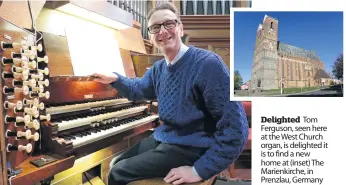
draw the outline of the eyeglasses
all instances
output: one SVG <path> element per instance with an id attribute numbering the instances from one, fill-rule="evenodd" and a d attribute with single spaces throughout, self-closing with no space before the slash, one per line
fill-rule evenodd
<path id="1" fill-rule="evenodd" d="M 179 22 L 176 20 L 170 20 L 168 21 L 167 21 L 161 24 L 155 24 L 149 27 L 148 28 L 148 32 L 152 34 L 158 33 L 161 29 L 162 24 L 166 30 L 168 30 L 176 27 L 176 24 Z"/>

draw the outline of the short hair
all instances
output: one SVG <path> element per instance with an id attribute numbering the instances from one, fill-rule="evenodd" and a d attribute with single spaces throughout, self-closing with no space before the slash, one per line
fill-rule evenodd
<path id="1" fill-rule="evenodd" d="M 179 23 L 181 22 L 180 19 L 180 15 L 176 7 L 170 2 L 165 2 L 158 4 L 156 7 L 150 10 L 147 16 L 147 21 L 149 21 L 149 20 L 154 13 L 159 10 L 167 10 L 165 9 L 172 11 L 177 17 L 177 19 Z"/>

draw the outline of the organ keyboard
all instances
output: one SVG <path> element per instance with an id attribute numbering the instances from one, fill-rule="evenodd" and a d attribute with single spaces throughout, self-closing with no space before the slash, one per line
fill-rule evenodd
<path id="1" fill-rule="evenodd" d="M 84 130 L 84 131 L 69 135 L 65 136 L 59 136 L 62 138 L 58 138 L 56 139 L 59 143 L 62 142 L 66 142 L 65 139 L 67 140 L 71 140 L 72 142 L 73 148 L 77 148 L 82 146 L 114 135 L 118 133 L 123 132 L 130 129 L 140 125 L 155 121 L 158 117 L 157 115 L 143 115 L 139 116 L 133 117 L 119 121 L 115 118 L 114 119 L 110 119 L 106 121 L 100 125 L 96 125 L 92 126 L 92 128 Z"/>
<path id="2" fill-rule="evenodd" d="M 117 95 L 115 97 L 87 100 L 58 103 L 48 103 L 46 106 L 46 123 L 43 127 L 44 133 L 44 138 L 53 138 L 50 140 L 46 140 L 44 144 L 47 151 L 53 151 L 63 156 L 79 155 L 78 149 L 113 136 L 143 125 L 155 123 L 158 121 L 158 115 L 152 115 L 149 111 L 149 105 L 132 102 L 127 99 Z"/>

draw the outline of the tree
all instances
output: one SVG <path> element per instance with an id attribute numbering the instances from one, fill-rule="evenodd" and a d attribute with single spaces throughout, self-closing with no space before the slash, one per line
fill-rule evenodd
<path id="1" fill-rule="evenodd" d="M 234 90 L 238 90 L 241 89 L 241 85 L 243 84 L 243 81 L 239 71 L 237 69 L 234 73 Z"/>
<path id="2" fill-rule="evenodd" d="M 341 79 L 343 79 L 343 54 L 340 54 L 339 56 L 334 63 L 332 72 L 335 77 L 336 78 L 340 80 Z"/>
<path id="3" fill-rule="evenodd" d="M 331 86 L 335 85 L 334 81 L 330 81 L 330 86 Z"/>

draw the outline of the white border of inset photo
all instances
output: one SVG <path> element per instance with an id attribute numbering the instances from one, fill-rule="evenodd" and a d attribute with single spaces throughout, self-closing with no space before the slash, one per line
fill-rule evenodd
<path id="1" fill-rule="evenodd" d="M 252 100 L 258 98 L 281 98 L 279 97 L 274 97 L 266 96 L 262 97 L 256 96 L 235 96 L 234 93 L 234 48 L 235 48 L 234 43 L 234 12 L 255 12 L 264 11 L 262 12 L 269 11 L 267 12 L 274 11 L 282 11 L 286 12 L 288 11 L 311 12 L 322 11 L 324 12 L 337 11 L 345 13 L 345 9 L 343 5 L 343 1 L 339 0 L 333 0 L 326 2 L 327 1 L 303 0 L 256 0 L 252 2 L 252 8 L 235 8 L 231 9 L 230 14 L 230 75 L 230 101 L 243 101 Z M 345 36 L 343 36 L 343 53 L 345 50 Z M 345 20 L 343 16 L 343 32 L 345 32 Z M 330 98 L 344 98 L 342 97 L 327 97 Z M 345 92 L 345 88 L 343 88 L 343 93 Z M 287 97 L 290 98 L 296 98 L 294 97 Z M 322 98 L 321 96 L 316 98 Z M 310 98 L 315 98 L 313 97 L 307 97 Z M 344 73 L 345 75 L 345 68 Z"/>

